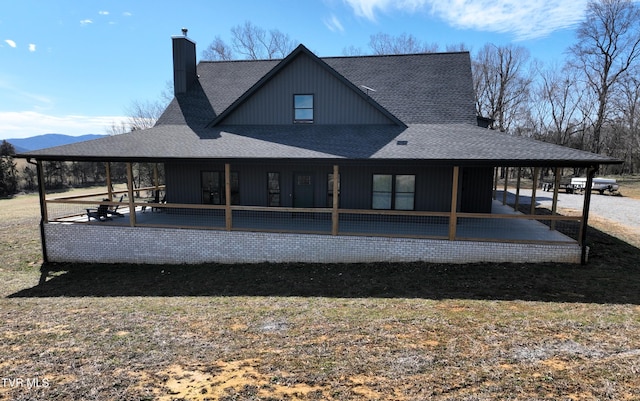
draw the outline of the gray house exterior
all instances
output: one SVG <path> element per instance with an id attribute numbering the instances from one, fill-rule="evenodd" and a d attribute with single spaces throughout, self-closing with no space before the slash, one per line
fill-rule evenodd
<path id="1" fill-rule="evenodd" d="M 185 36 L 172 37 L 175 97 L 152 129 L 28 153 L 21 156 L 36 162 L 42 175 L 42 161 L 71 161 L 126 162 L 130 171 L 125 201 L 118 201 L 110 186 L 105 194 L 111 207 L 121 206 L 128 218 L 93 221 L 80 213 L 52 213 L 54 205 L 87 205 L 93 200 L 50 199 L 41 193 L 43 215 L 42 236 L 46 259 L 53 261 L 98 261 L 147 263 L 403 261 L 465 262 L 486 261 L 538 261 L 585 262 L 587 249 L 584 240 L 588 210 L 588 195 L 582 217 L 571 221 L 580 227 L 578 237 L 547 240 L 548 233 L 515 239 L 503 236 L 484 236 L 480 222 L 499 222 L 512 229 L 514 238 L 528 230 L 520 223 L 540 223 L 542 216 L 519 216 L 496 209 L 496 172 L 498 168 L 544 168 L 583 167 L 593 176 L 599 165 L 619 162 L 596 154 L 502 134 L 479 127 L 475 113 L 470 57 L 467 52 L 381 56 L 319 58 L 301 45 L 283 60 L 196 62 L 196 44 Z M 153 189 L 164 194 L 162 204 L 156 196 L 150 207 L 163 213 L 145 214 L 148 205 L 136 199 L 130 172 L 133 163 L 157 163 L 164 167 L 164 182 L 156 182 Z M 103 252 L 85 239 L 106 234 L 114 241 L 111 252 Z M 557 216 L 550 216 L 547 222 L 553 231 Z"/>

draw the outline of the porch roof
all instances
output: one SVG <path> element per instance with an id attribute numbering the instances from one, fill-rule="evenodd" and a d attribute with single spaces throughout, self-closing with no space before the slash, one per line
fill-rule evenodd
<path id="1" fill-rule="evenodd" d="M 353 125 L 220 126 L 208 128 L 185 125 L 162 124 L 150 129 L 83 142 L 24 153 L 17 156 L 45 160 L 146 161 L 193 160 L 275 159 L 356 160 L 392 160 L 407 161 L 411 160 L 439 164 L 507 165 L 517 166 L 584 166 L 620 163 L 614 158 L 521 137 L 516 137 L 468 124 L 411 124 L 406 127 L 391 125 Z"/>

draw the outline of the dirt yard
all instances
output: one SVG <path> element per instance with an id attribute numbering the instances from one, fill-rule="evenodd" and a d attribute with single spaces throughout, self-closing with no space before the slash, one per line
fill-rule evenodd
<path id="1" fill-rule="evenodd" d="M 467 400 L 640 400 L 640 248 L 617 238 L 616 227 L 589 231 L 590 263 L 586 266 L 546 264 L 500 264 L 446 265 L 417 263 L 335 265 L 287 264 L 172 266 L 72 265 L 41 265 L 39 244 L 37 196 L 26 196 L 0 202 L 0 400 Z"/>

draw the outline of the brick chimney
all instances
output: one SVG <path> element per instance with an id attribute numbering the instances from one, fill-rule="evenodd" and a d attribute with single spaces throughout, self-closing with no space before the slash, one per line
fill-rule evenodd
<path id="1" fill-rule="evenodd" d="M 174 89 L 174 94 L 176 95 L 187 92 L 192 86 L 197 79 L 196 66 L 196 43 L 187 37 L 187 29 L 182 27 L 182 36 L 172 36 L 173 54 Z"/>

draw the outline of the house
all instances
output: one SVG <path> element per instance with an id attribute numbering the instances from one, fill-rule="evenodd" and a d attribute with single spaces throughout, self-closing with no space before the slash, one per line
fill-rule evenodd
<path id="1" fill-rule="evenodd" d="M 586 195 L 582 216 L 540 215 L 520 212 L 507 206 L 507 179 L 502 190 L 498 186 L 498 170 L 531 168 L 537 178 L 539 169 L 586 168 L 591 179 L 601 164 L 619 163 L 608 157 L 499 133 L 480 127 L 475 111 L 470 58 L 468 52 L 320 58 L 301 45 L 283 60 L 196 62 L 196 45 L 185 35 L 172 37 L 175 96 L 153 128 L 95 140 L 21 154 L 37 165 L 42 178 L 45 161 L 90 161 L 111 163 L 126 162 L 129 177 L 127 190 L 114 192 L 108 178 L 107 190 L 90 198 L 51 198 L 41 190 L 43 252 L 47 261 L 148 263 L 257 262 L 328 262 L 423 261 L 460 263 L 482 261 L 552 261 L 577 263 L 586 261 L 585 237 L 589 203 Z M 157 179 L 151 189 L 157 194 L 151 205 L 135 196 L 131 165 L 145 162 L 164 168 L 164 183 Z M 88 219 L 84 210 L 104 198 L 125 217 L 102 221 Z M 575 228 L 572 236 L 555 230 L 560 221 Z M 157 201 L 161 190 L 167 203 Z M 162 213 L 149 213 L 148 206 Z"/>

